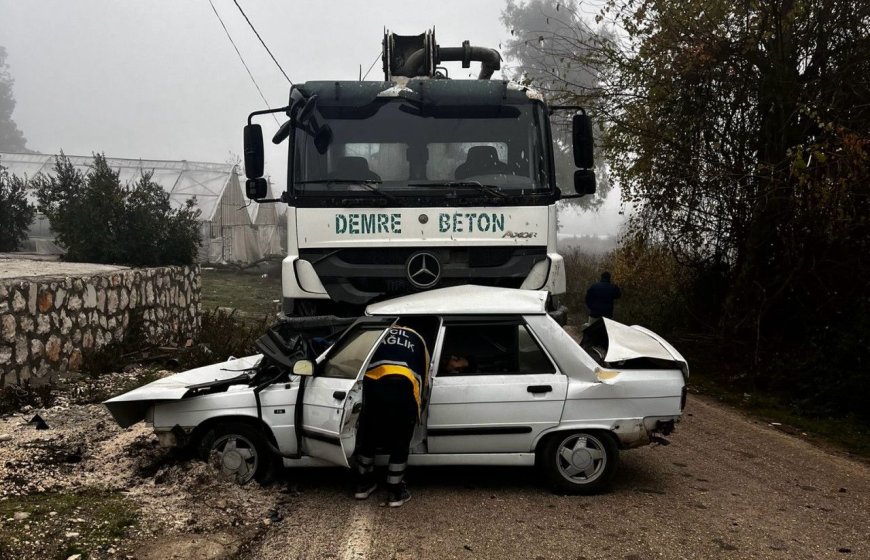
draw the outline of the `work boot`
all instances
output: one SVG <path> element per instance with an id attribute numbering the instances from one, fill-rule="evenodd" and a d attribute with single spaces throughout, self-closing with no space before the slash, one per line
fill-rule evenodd
<path id="1" fill-rule="evenodd" d="M 377 488 L 377 482 L 371 474 L 367 474 L 360 477 L 357 482 L 355 488 L 354 498 L 361 500 L 367 499 Z"/>
<path id="2" fill-rule="evenodd" d="M 411 495 L 404 482 L 399 482 L 401 483 L 388 485 L 388 507 L 399 507 L 411 499 Z"/>

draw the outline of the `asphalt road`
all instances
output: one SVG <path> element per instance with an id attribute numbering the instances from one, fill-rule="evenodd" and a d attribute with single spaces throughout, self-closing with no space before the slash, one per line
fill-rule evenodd
<path id="1" fill-rule="evenodd" d="M 864 464 L 836 455 L 705 399 L 690 396 L 687 412 L 667 447 L 648 447 L 624 452 L 612 492 L 592 497 L 555 496 L 541 483 L 534 469 L 506 468 L 418 468 L 409 471 L 408 480 L 413 497 L 402 509 L 383 508 L 384 494 L 379 492 L 363 503 L 349 497 L 348 473 L 334 469 L 288 471 L 287 480 L 291 488 L 279 509 L 284 518 L 242 549 L 241 557 L 269 559 L 339 559 L 606 558 L 610 559 L 683 558 L 870 558 L 870 469 Z"/>

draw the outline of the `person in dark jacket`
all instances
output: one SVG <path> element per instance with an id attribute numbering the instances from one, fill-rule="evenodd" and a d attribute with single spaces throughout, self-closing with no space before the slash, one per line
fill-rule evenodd
<path id="1" fill-rule="evenodd" d="M 606 271 L 601 274 L 600 281 L 593 284 L 587 291 L 585 298 L 585 302 L 589 311 L 589 315 L 590 319 L 598 319 L 602 317 L 613 318 L 614 308 L 614 300 L 619 299 L 621 295 L 621 291 L 619 287 L 611 282 L 611 273 Z"/>
<path id="2" fill-rule="evenodd" d="M 365 499 L 378 487 L 373 473 L 376 450 L 380 448 L 390 454 L 387 472 L 388 506 L 399 507 L 411 498 L 404 482 L 404 476 L 407 465 L 410 444 L 416 424 L 420 417 L 422 398 L 428 383 L 429 353 L 422 335 L 409 327 L 394 325 L 388 332 L 372 356 L 363 381 L 363 408 L 360 419 L 356 460 L 357 464 L 357 480 L 354 498 Z"/>

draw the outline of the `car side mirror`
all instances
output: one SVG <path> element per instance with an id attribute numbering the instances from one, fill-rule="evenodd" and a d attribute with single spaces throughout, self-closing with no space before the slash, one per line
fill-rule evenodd
<path id="1" fill-rule="evenodd" d="M 263 177 L 264 163 L 264 151 L 262 127 L 258 124 L 249 124 L 244 127 L 244 157 L 246 177 L 249 179 L 256 179 Z"/>
<path id="2" fill-rule="evenodd" d="M 312 376 L 314 372 L 314 363 L 309 360 L 299 360 L 294 363 L 293 368 L 293 374 L 303 376 Z"/>
<path id="3" fill-rule="evenodd" d="M 594 158 L 593 154 L 594 148 L 591 119 L 584 113 L 574 114 L 572 125 L 572 135 L 575 166 L 582 169 L 592 169 L 594 166 Z"/>
<path id="4" fill-rule="evenodd" d="M 594 194 L 596 191 L 596 179 L 594 171 L 590 169 L 580 169 L 575 171 L 574 176 L 574 182 L 575 192 L 579 195 Z"/>

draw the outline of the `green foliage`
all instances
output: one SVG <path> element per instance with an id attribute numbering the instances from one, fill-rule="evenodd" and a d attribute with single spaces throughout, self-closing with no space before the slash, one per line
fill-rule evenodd
<path id="1" fill-rule="evenodd" d="M 603 131 L 601 142 L 610 172 L 633 209 L 627 238 L 665 249 L 658 262 L 675 264 L 686 284 L 685 326 L 727 343 L 753 386 L 784 396 L 805 409 L 843 415 L 861 410 L 866 400 L 856 399 L 867 373 L 865 347 L 870 327 L 854 309 L 870 296 L 870 166 L 870 4 L 847 0 L 737 3 L 724 1 L 616 0 L 605 3 L 593 21 L 569 3 L 559 20 L 573 23 L 538 42 L 576 46 L 553 66 L 572 64 L 596 69 L 596 87 L 573 83 L 556 72 L 535 79 L 548 88 L 573 93 L 578 103 L 591 108 Z M 833 363 L 844 364 L 832 378 Z M 629 268 L 643 265 L 629 258 Z M 650 299 L 660 293 L 647 289 Z"/>
<path id="2" fill-rule="evenodd" d="M 12 92 L 14 82 L 8 70 L 6 62 L 7 53 L 4 47 L 0 46 L 0 152 L 27 152 L 26 139 L 12 118 L 12 114 L 16 103 Z"/>
<path id="3" fill-rule="evenodd" d="M 137 266 L 175 265 L 192 264 L 200 242 L 199 215 L 192 200 L 188 200 L 184 207 L 177 209 L 171 207 L 168 194 L 157 184 L 153 182 L 151 173 L 143 173 L 137 182 L 128 186 L 121 185 L 118 173 L 110 168 L 104 156 L 100 154 L 95 155 L 93 165 L 86 174 L 80 173 L 62 153 L 56 159 L 53 175 L 34 178 L 40 210 L 47 216 L 58 243 L 66 249 L 66 259 L 73 261 L 125 264 Z"/>
<path id="4" fill-rule="evenodd" d="M 502 67 L 502 74 L 520 83 L 529 85 L 544 93 L 549 104 L 583 105 L 594 113 L 598 98 L 592 94 L 600 87 L 600 61 L 595 60 L 596 45 L 611 38 L 605 29 L 592 29 L 584 25 L 579 15 L 577 2 L 556 0 L 531 0 L 521 3 L 508 0 L 501 18 L 504 25 L 510 30 L 511 36 L 505 43 L 502 51 L 508 62 Z M 551 114 L 556 182 L 564 193 L 574 193 L 574 166 L 571 130 L 571 112 L 565 111 Z M 598 188 L 595 195 L 565 200 L 560 205 L 560 211 L 574 212 L 600 208 L 612 185 L 608 178 L 608 169 L 603 163 L 600 150 L 596 148 Z M 601 129 L 594 129 L 595 135 L 600 137 Z"/>
<path id="5" fill-rule="evenodd" d="M 597 255 L 576 251 L 564 254 L 567 279 L 567 291 L 563 299 L 569 309 L 572 322 L 583 323 L 589 314 L 585 304 L 585 291 L 599 279 L 602 272 L 611 271 L 612 281 L 619 286 L 622 292 L 621 298 L 615 302 L 614 319 L 627 324 L 641 324 L 663 335 L 670 335 L 686 325 L 691 282 L 682 269 L 665 247 L 646 243 L 641 239 L 636 239 L 607 254 Z"/>
<path id="6" fill-rule="evenodd" d="M 94 558 L 94 553 L 117 545 L 119 540 L 127 536 L 139 521 L 139 514 L 135 504 L 118 492 L 86 487 L 75 492 L 59 493 L 50 492 L 11 497 L 0 502 L 0 515 L 5 519 L 12 518 L 17 511 L 27 511 L 31 516 L 23 523 L 3 523 L 0 527 L 0 558 L 66 558 L 78 554 L 85 558 Z M 83 518 L 84 522 L 73 525 L 78 536 L 72 539 L 65 536 L 71 531 L 71 519 Z M 7 550 L 13 551 L 9 556 L 1 555 Z"/>
<path id="7" fill-rule="evenodd" d="M 186 368 L 198 367 L 224 361 L 231 357 L 241 357 L 256 353 L 254 342 L 267 331 L 271 323 L 265 316 L 262 320 L 246 322 L 238 318 L 236 312 L 227 312 L 220 309 L 204 311 L 201 318 L 201 326 L 197 345 L 186 349 L 179 355 L 179 362 Z"/>
<path id="8" fill-rule="evenodd" d="M 17 250 L 22 242 L 26 237 L 27 230 L 35 215 L 35 209 L 27 200 L 25 194 L 26 182 L 21 178 L 9 175 L 6 169 L 0 160 L 0 252 L 8 252 Z"/>

